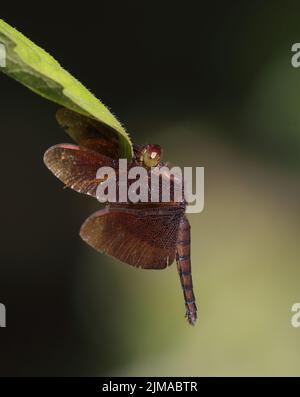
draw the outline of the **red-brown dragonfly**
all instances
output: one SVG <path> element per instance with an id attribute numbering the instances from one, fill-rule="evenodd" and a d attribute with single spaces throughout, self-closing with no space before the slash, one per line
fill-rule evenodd
<path id="1" fill-rule="evenodd" d="M 197 318 L 197 311 L 193 289 L 191 270 L 190 247 L 190 226 L 185 214 L 186 203 L 184 199 L 179 203 L 170 198 L 170 202 L 144 203 L 138 203 L 108 202 L 103 209 L 90 216 L 81 227 L 80 235 L 83 240 L 98 251 L 114 257 L 127 264 L 145 269 L 163 269 L 170 265 L 176 260 L 186 306 L 186 316 L 190 324 L 194 325 Z M 52 147 L 45 153 L 44 160 L 47 167 L 67 186 L 78 192 L 96 197 L 97 188 L 102 181 L 96 178 L 97 171 L 100 167 L 109 166 L 117 170 L 119 155 L 118 137 L 113 130 L 93 119 L 64 108 L 57 111 L 57 121 L 79 145 L 61 144 Z M 157 145 L 134 146 L 134 156 L 128 168 L 138 165 L 144 167 L 150 176 L 151 167 L 161 167 L 167 164 L 161 162 L 161 148 Z"/>

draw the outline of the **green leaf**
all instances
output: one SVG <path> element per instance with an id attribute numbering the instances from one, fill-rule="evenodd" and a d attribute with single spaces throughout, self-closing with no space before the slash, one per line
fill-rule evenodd
<path id="1" fill-rule="evenodd" d="M 133 151 L 131 140 L 124 128 L 111 112 L 86 88 L 76 79 L 72 75 L 62 68 L 58 62 L 45 51 L 32 42 L 22 34 L 5 22 L 0 19 L 0 42 L 5 45 L 6 53 L 6 67 L 0 69 L 8 75 L 43 97 L 81 114 L 93 118 L 114 130 L 117 134 L 119 138 L 120 150 L 120 156 L 131 160 Z"/>

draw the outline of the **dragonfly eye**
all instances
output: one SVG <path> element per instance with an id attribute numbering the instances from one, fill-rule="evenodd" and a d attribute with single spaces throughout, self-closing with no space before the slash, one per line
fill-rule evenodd
<path id="1" fill-rule="evenodd" d="M 150 144 L 146 146 L 142 149 L 141 156 L 141 160 L 146 167 L 155 167 L 159 164 L 161 157 L 161 147 L 158 145 Z"/>

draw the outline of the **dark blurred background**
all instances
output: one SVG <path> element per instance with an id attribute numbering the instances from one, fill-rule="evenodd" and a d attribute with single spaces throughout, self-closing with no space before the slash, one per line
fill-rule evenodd
<path id="1" fill-rule="evenodd" d="M 57 126 L 54 116 L 57 106 L 40 98 L 3 74 L 0 74 L 1 186 L 1 224 L 0 301 L 7 307 L 7 328 L 0 329 L 0 375 L 18 376 L 187 375 L 300 375 L 300 329 L 291 328 L 291 305 L 300 301 L 299 236 L 300 228 L 299 189 L 300 159 L 300 70 L 291 66 L 291 44 L 300 42 L 299 1 L 281 1 L 115 2 L 99 1 L 82 3 L 53 2 L 38 6 L 26 2 L 9 6 L 1 4 L 0 16 L 54 56 L 68 70 L 81 81 L 117 115 L 137 143 L 157 142 L 163 146 L 165 159 L 182 166 L 204 166 L 206 174 L 205 211 L 191 216 L 193 271 L 200 318 L 195 328 L 189 327 L 184 319 L 184 304 L 175 266 L 160 272 L 137 270 L 94 252 L 79 239 L 78 232 L 84 219 L 99 207 L 96 201 L 62 188 L 61 184 L 43 165 L 43 153 L 52 145 L 68 141 L 67 135 Z"/>

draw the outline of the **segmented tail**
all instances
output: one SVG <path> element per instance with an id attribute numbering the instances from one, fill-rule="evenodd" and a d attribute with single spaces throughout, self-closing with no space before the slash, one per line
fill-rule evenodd
<path id="1" fill-rule="evenodd" d="M 180 222 L 176 248 L 177 250 L 176 256 L 177 266 L 179 274 L 184 296 L 186 308 L 186 316 L 190 324 L 194 325 L 197 319 L 197 308 L 195 302 L 195 295 L 194 297 L 191 269 L 190 246 L 190 225 L 186 217 L 183 217 Z"/>

